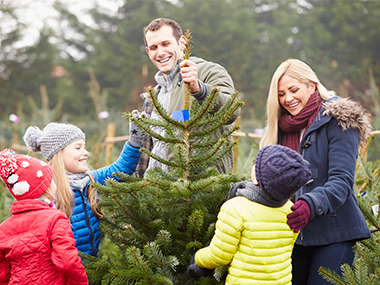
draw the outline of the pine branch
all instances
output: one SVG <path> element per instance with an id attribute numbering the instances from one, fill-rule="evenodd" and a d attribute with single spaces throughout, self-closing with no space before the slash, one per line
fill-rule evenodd
<path id="1" fill-rule="evenodd" d="M 219 151 L 214 153 L 215 154 L 210 154 L 210 152 L 209 151 L 206 155 L 208 154 L 208 160 L 203 160 L 202 158 L 200 161 L 198 157 L 195 157 L 195 159 L 198 159 L 198 162 L 191 162 L 191 166 L 196 169 L 197 166 L 208 166 L 215 165 L 216 161 L 220 159 L 225 155 L 230 152 L 232 148 L 236 145 L 236 142 L 230 143 L 226 142 L 227 146 L 222 148 L 221 146 Z"/>
<path id="2" fill-rule="evenodd" d="M 209 133 L 211 133 L 213 132 L 225 124 L 225 122 L 233 115 L 231 114 L 227 116 L 226 116 L 219 121 L 219 120 L 216 119 L 219 117 L 215 115 L 215 116 L 208 121 L 211 123 L 215 122 L 214 121 L 217 121 L 218 124 L 214 124 L 207 128 L 205 128 L 200 131 L 196 132 L 192 132 L 191 135 L 192 137 L 199 136 L 203 136 Z M 241 107 L 240 105 L 236 105 L 233 110 L 234 112 Z"/>
<path id="3" fill-rule="evenodd" d="M 160 103 L 159 103 L 157 94 L 153 88 L 149 88 L 148 87 L 147 92 L 152 103 L 157 112 L 162 118 L 173 126 L 176 126 L 182 129 L 184 128 L 184 122 L 175 120 L 173 119 L 169 116 L 168 115 L 166 111 Z"/>
<path id="4" fill-rule="evenodd" d="M 341 282 L 341 277 L 335 272 L 328 268 L 320 267 L 320 269 L 318 269 L 319 274 L 322 275 L 323 278 L 330 283 L 334 285 L 346 285 L 342 280 Z"/>
<path id="5" fill-rule="evenodd" d="M 236 91 L 221 108 L 218 112 L 215 113 L 209 118 L 206 116 L 207 122 L 212 125 L 214 122 L 218 122 L 221 120 L 224 124 L 235 112 L 239 108 L 244 105 L 243 101 L 237 101 L 239 93 Z M 198 116 L 189 122 L 192 128 L 197 128 L 202 126 L 202 122 L 201 124 L 198 119 L 206 117 L 204 116 L 211 112 L 214 106 L 219 95 L 219 88 L 214 88 L 206 101 L 202 104 L 201 108 L 198 112 Z"/>
<path id="6" fill-rule="evenodd" d="M 211 112 L 213 106 L 214 106 L 219 94 L 219 89 L 217 88 L 213 88 L 210 93 L 200 107 L 200 109 L 198 104 L 195 99 L 193 104 L 197 107 L 191 109 L 191 115 L 189 120 L 187 123 L 187 127 L 190 128 L 198 127 L 199 125 L 196 124 L 200 119 L 205 117 L 207 114 Z M 199 110 L 195 111 L 198 107 L 199 109 Z"/>
<path id="7" fill-rule="evenodd" d="M 157 235 L 157 237 L 156 241 L 159 246 L 167 253 L 169 252 L 172 241 L 170 232 L 166 230 L 160 230 Z"/>
<path id="8" fill-rule="evenodd" d="M 149 135 L 152 137 L 156 138 L 158 140 L 162 143 L 182 143 L 183 141 L 179 138 L 174 135 L 173 136 L 173 131 L 168 132 L 172 136 L 163 136 L 158 133 L 154 131 L 154 127 L 163 127 L 167 125 L 160 120 L 157 120 L 149 118 L 146 118 L 145 121 L 140 120 L 133 117 L 131 112 L 127 116 L 130 120 L 134 122 Z"/>
<path id="9" fill-rule="evenodd" d="M 202 228 L 204 221 L 204 213 L 200 210 L 196 210 L 189 216 L 188 221 L 188 232 L 191 233 L 189 237 L 194 238 L 196 232 L 200 233 L 200 229 Z"/>
<path id="10" fill-rule="evenodd" d="M 111 195 L 111 198 L 115 200 L 116 203 L 123 212 L 125 214 L 132 220 L 141 225 L 143 228 L 148 229 L 149 229 L 149 227 L 145 225 L 145 224 L 138 220 L 132 215 L 127 211 L 127 210 L 120 202 L 115 196 Z"/>
<path id="11" fill-rule="evenodd" d="M 222 134 L 218 137 L 213 140 L 211 140 L 208 142 L 203 142 L 195 143 L 197 142 L 192 143 L 190 147 L 191 149 L 202 148 L 206 148 L 214 145 L 222 138 L 229 138 L 233 133 L 234 132 L 240 129 L 240 127 L 238 126 L 234 126 L 234 127 L 229 130 L 229 131 Z"/>
<path id="12" fill-rule="evenodd" d="M 179 164 L 175 163 L 175 162 L 164 159 L 154 154 L 150 151 L 145 148 L 141 148 L 141 151 L 145 153 L 152 159 L 152 158 L 158 161 L 163 164 L 167 165 L 168 166 L 175 167 L 179 167 Z"/>

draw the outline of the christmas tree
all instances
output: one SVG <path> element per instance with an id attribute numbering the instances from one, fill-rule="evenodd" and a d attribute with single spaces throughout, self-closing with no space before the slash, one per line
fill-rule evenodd
<path id="1" fill-rule="evenodd" d="M 320 267 L 319 273 L 331 284 L 370 285 L 380 284 L 380 236 L 379 232 L 380 228 L 379 206 L 380 178 L 379 172 L 380 164 L 379 160 L 374 163 L 365 161 L 365 154 L 373 139 L 373 135 L 366 148 L 361 153 L 358 158 L 355 176 L 355 190 L 357 194 L 358 202 L 360 209 L 364 216 L 371 231 L 371 238 L 369 239 L 357 242 L 355 246 L 355 257 L 353 265 L 344 264 L 341 266 L 342 276 L 327 268 Z"/>
<path id="2" fill-rule="evenodd" d="M 179 111 L 181 119 L 174 119 L 169 116 L 158 100 L 155 90 L 151 88 L 146 90 L 156 111 L 163 119 L 157 120 L 142 116 L 134 117 L 132 113 L 125 113 L 126 117 L 133 121 L 148 134 L 172 150 L 174 157 L 169 161 L 156 156 L 146 149 L 141 150 L 150 156 L 168 166 L 168 172 L 155 168 L 146 172 L 144 178 L 138 178 L 120 173 L 116 175 L 124 181 L 120 182 L 115 179 L 108 180 L 105 186 L 96 184 L 103 209 L 107 213 L 101 221 L 102 232 L 107 235 L 119 253 L 112 258 L 107 257 L 98 259 L 87 257 L 91 262 L 84 262 L 91 283 L 102 284 L 218 284 L 214 277 L 210 277 L 193 280 L 187 276 L 186 270 L 192 256 L 198 249 L 208 245 L 214 233 L 215 224 L 220 207 L 224 202 L 232 184 L 247 178 L 240 174 L 219 174 L 214 166 L 222 157 L 232 151 L 234 144 L 231 139 L 231 133 L 239 128 L 234 126 L 215 140 L 211 134 L 219 132 L 221 127 L 243 103 L 236 92 L 224 106 L 216 113 L 212 113 L 218 96 L 218 89 L 214 88 L 206 100 L 200 105 L 190 94 L 190 88 L 186 89 L 184 109 Z M 187 40 L 183 58 L 188 60 L 190 53 L 191 35 L 188 30 L 185 35 Z M 159 127 L 165 131 L 164 137 L 156 131 Z"/>

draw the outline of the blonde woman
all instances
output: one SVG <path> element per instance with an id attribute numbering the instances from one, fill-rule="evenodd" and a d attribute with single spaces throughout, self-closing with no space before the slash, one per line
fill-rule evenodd
<path id="1" fill-rule="evenodd" d="M 35 152 L 39 151 L 51 166 L 54 172 L 54 180 L 57 185 L 56 199 L 55 203 L 57 208 L 61 210 L 70 220 L 71 225 L 75 240 L 77 249 L 80 251 L 93 256 L 97 256 L 100 242 L 100 218 L 104 215 L 98 204 L 97 193 L 90 183 L 93 181 L 104 184 L 104 181 L 118 171 L 124 172 L 128 174 L 133 174 L 140 157 L 139 149 L 142 143 L 143 138 L 143 134 L 132 126 L 130 129 L 130 140 L 126 142 L 122 151 L 118 159 L 112 165 L 95 170 L 89 171 L 87 165 L 88 151 L 86 150 L 85 135 L 79 128 L 71 124 L 49 123 L 42 131 L 37 127 L 29 127 L 24 136 L 24 140 L 29 150 Z"/>
<path id="2" fill-rule="evenodd" d="M 352 248 L 358 240 L 370 238 L 370 232 L 363 216 L 359 209 L 353 188 L 356 162 L 359 146 L 365 146 L 370 136 L 371 126 L 364 109 L 357 103 L 349 99 L 343 99 L 326 90 L 310 67 L 302 61 L 295 59 L 290 59 L 283 62 L 277 69 L 272 78 L 267 103 L 267 126 L 260 146 L 279 144 L 290 148 L 300 153 L 304 159 L 310 163 L 309 167 L 312 173 L 312 182 L 300 188 L 295 194 L 295 205 L 291 208 L 293 212 L 289 214 L 287 223 L 294 232 L 300 232 L 292 253 L 293 275 L 292 285 L 316 285 L 329 284 L 317 273 L 320 266 L 327 267 L 339 273 L 341 265 L 346 263 L 352 265 L 354 255 Z"/>

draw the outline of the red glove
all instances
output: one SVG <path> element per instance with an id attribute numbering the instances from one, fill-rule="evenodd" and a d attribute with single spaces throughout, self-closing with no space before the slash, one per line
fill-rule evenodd
<path id="1" fill-rule="evenodd" d="M 288 214 L 287 216 L 288 220 L 287 223 L 290 227 L 296 234 L 300 230 L 306 225 L 310 218 L 310 208 L 307 202 L 303 200 L 298 200 L 290 209 L 294 211 L 293 212 Z"/>

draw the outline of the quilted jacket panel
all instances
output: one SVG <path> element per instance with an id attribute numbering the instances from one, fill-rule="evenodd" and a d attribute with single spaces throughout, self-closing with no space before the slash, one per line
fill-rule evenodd
<path id="1" fill-rule="evenodd" d="M 14 202 L 11 209 L 12 216 L 5 221 L 0 226 L 0 284 L 50 284 L 69 284 L 80 285 L 88 284 L 88 279 L 77 250 L 75 247 L 75 242 L 69 222 L 65 215 L 59 210 L 51 208 L 45 203 L 34 199 L 28 199 Z"/>

